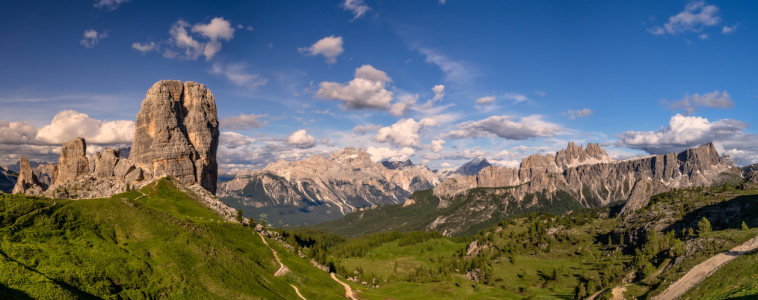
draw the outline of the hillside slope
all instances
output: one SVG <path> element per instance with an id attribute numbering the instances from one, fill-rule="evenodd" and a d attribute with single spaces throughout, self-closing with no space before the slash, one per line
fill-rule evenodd
<path id="1" fill-rule="evenodd" d="M 164 178 L 139 190 L 118 194 L 106 199 L 69 200 L 0 194 L 0 298 L 71 299 L 109 298 L 134 299 L 186 298 L 193 299 L 299 299 L 291 283 L 308 299 L 340 299 L 345 289 L 332 280 L 327 273 L 313 267 L 304 260 L 288 260 L 289 269 L 300 271 L 279 277 L 273 276 L 279 266 L 270 250 L 253 230 L 238 223 L 228 222 L 196 201 L 197 196 L 183 192 L 176 180 Z"/>

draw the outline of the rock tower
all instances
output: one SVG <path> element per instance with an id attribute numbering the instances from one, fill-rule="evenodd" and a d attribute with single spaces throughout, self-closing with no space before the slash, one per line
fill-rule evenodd
<path id="1" fill-rule="evenodd" d="M 154 178 L 169 174 L 186 184 L 197 183 L 212 193 L 216 193 L 218 168 L 216 158 L 219 136 L 217 111 L 213 95 L 204 85 L 193 82 L 184 82 L 173 80 L 163 80 L 155 84 L 149 89 L 139 112 L 135 126 L 135 134 L 129 159 L 137 166 L 152 174 Z"/>

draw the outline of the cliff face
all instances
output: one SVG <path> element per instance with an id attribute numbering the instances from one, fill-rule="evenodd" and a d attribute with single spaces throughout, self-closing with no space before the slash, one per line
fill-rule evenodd
<path id="1" fill-rule="evenodd" d="M 408 165 L 395 169 L 388 169 L 380 163 L 371 163 L 370 156 L 362 149 L 347 148 L 333 152 L 329 158 L 315 155 L 300 161 L 291 162 L 283 161 L 269 164 L 265 169 L 241 172 L 235 179 L 221 184 L 219 188 L 219 197 L 240 202 L 244 206 L 250 206 L 255 208 L 278 207 L 298 207 L 304 209 L 303 213 L 315 206 L 327 205 L 334 214 L 333 219 L 362 207 L 383 204 L 401 203 L 414 191 L 431 188 L 440 183 L 434 173 L 423 165 Z"/>
<path id="2" fill-rule="evenodd" d="M 169 175 L 186 184 L 198 183 L 215 195 L 217 185 L 216 181 L 218 169 L 216 159 L 219 135 L 217 111 L 213 95 L 204 85 L 192 82 L 165 80 L 157 83 L 150 88 L 144 100 L 135 125 L 135 136 L 129 156 L 131 161 L 154 177 Z"/>
<path id="3" fill-rule="evenodd" d="M 434 194 L 442 199 L 440 206 L 446 206 L 455 196 L 475 187 L 495 187 L 525 185 L 512 191 L 517 201 L 521 201 L 526 193 L 564 191 L 571 195 L 585 207 L 597 207 L 616 201 L 629 199 L 629 209 L 644 205 L 650 196 L 675 188 L 682 187 L 709 185 L 741 177 L 740 169 L 722 162 L 713 145 L 709 144 L 687 150 L 677 154 L 656 155 L 619 161 L 613 161 L 598 144 L 589 144 L 587 149 L 577 148 L 573 143 L 569 143 L 568 147 L 555 155 L 549 154 L 544 156 L 536 154 L 523 160 L 519 169 L 491 167 L 483 169 L 478 175 L 461 177 L 446 180 L 434 189 Z"/>
<path id="4" fill-rule="evenodd" d="M 32 170 L 29 162 L 25 156 L 20 159 L 20 167 L 19 176 L 15 186 L 12 192 L 15 194 L 22 193 L 39 194 L 47 188 L 47 186 L 42 184 L 38 181 L 37 177 Z"/>
<path id="5" fill-rule="evenodd" d="M 55 178 L 54 184 L 59 184 L 71 180 L 79 178 L 82 175 L 89 174 L 89 163 L 86 154 L 86 141 L 82 138 L 76 138 L 63 144 L 59 161 L 57 174 Z"/>

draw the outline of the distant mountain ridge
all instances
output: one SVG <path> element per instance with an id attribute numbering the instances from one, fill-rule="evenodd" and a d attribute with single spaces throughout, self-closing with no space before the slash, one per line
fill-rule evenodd
<path id="1" fill-rule="evenodd" d="M 484 168 L 492 166 L 487 159 L 481 156 L 478 156 L 458 168 L 450 168 L 439 170 L 435 172 L 441 181 L 447 178 L 453 178 L 462 176 L 475 175 L 479 173 Z"/>
<path id="2" fill-rule="evenodd" d="M 7 193 L 11 193 L 17 181 L 17 177 L 13 175 L 15 172 L 4 166 L 0 166 L 0 191 Z"/>
<path id="3" fill-rule="evenodd" d="M 220 184 L 218 194 L 221 199 L 232 206 L 243 210 L 246 215 L 275 214 L 285 222 L 319 222 L 337 218 L 360 208 L 383 204 L 402 203 L 412 192 L 432 188 L 440 183 L 437 176 L 424 165 L 414 165 L 409 161 L 395 163 L 391 162 L 375 163 L 371 161 L 369 154 L 362 149 L 348 147 L 334 152 L 327 158 L 316 154 L 304 160 L 290 162 L 282 160 L 268 165 L 264 169 L 240 172 L 235 179 Z M 389 164 L 391 168 L 385 167 L 385 163 Z"/>

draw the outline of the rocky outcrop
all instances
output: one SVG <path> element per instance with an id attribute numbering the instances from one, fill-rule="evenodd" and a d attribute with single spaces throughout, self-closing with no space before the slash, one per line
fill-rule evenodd
<path id="1" fill-rule="evenodd" d="M 197 183 L 212 193 L 216 193 L 218 168 L 216 158 L 219 137 L 217 112 L 214 98 L 210 91 L 201 83 L 164 80 L 155 84 L 148 90 L 135 124 L 135 137 L 131 148 L 130 159 L 137 166 L 149 173 L 152 177 L 171 176 L 186 184 Z"/>
<path id="2" fill-rule="evenodd" d="M 57 175 L 54 176 L 55 178 L 54 184 L 57 184 L 76 179 L 83 175 L 90 173 L 89 168 L 89 162 L 86 156 L 86 143 L 84 139 L 79 137 L 67 142 L 63 144 L 59 161 Z"/>
<path id="3" fill-rule="evenodd" d="M 36 166 L 38 167 L 33 167 L 33 172 L 37 177 L 40 183 L 47 186 L 52 185 L 54 182 L 57 171 L 57 164 L 47 163 L 42 163 Z"/>
<path id="4" fill-rule="evenodd" d="M 0 166 L 0 192 L 11 193 L 15 187 L 18 177 L 14 176 L 14 172 L 4 166 Z"/>
<path id="5" fill-rule="evenodd" d="M 719 184 L 729 180 L 734 181 L 742 176 L 739 169 L 724 163 L 711 143 L 675 154 L 657 155 L 636 158 L 620 161 L 613 161 L 598 144 L 591 144 L 585 149 L 569 143 L 567 149 L 557 152 L 555 156 L 535 154 L 523 160 L 519 169 L 490 167 L 483 169 L 477 176 L 467 176 L 446 180 L 434 189 L 434 194 L 441 198 L 440 206 L 447 206 L 453 197 L 475 187 L 494 187 L 526 185 L 512 190 L 517 201 L 521 201 L 525 195 L 542 191 L 553 192 L 560 190 L 567 192 L 585 207 L 598 207 L 614 201 L 630 199 L 628 211 L 644 204 L 652 195 L 678 187 L 697 186 Z"/>
<path id="6" fill-rule="evenodd" d="M 746 182 L 749 182 L 758 183 L 758 164 L 753 164 L 742 168 L 742 174 Z"/>
<path id="7" fill-rule="evenodd" d="M 388 169 L 381 164 L 372 162 L 369 155 L 363 149 L 349 148 L 333 152 L 329 158 L 318 155 L 314 155 L 304 160 L 291 162 L 283 161 L 271 163 L 265 168 L 260 170 L 240 172 L 235 179 L 220 184 L 218 196 L 226 201 L 238 202 L 244 211 L 248 208 L 294 207 L 306 213 L 313 207 L 326 206 L 333 207 L 334 219 L 360 208 L 374 205 L 403 203 L 412 192 L 431 188 L 440 183 L 433 172 L 423 165 L 404 166 L 398 169 Z"/>
<path id="8" fill-rule="evenodd" d="M 119 150 L 108 148 L 101 153 L 97 153 L 94 157 L 95 164 L 94 169 L 95 176 L 105 178 L 114 176 L 114 170 L 116 166 L 119 161 Z"/>
<path id="9" fill-rule="evenodd" d="M 32 170 L 28 160 L 25 156 L 20 159 L 20 167 L 19 176 L 15 186 L 12 192 L 15 194 L 25 194 L 38 195 L 42 193 L 47 187 L 42 184 L 38 181 L 37 177 Z"/>

